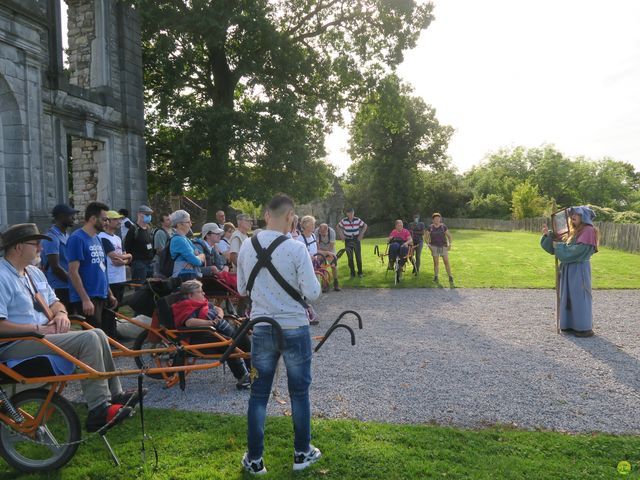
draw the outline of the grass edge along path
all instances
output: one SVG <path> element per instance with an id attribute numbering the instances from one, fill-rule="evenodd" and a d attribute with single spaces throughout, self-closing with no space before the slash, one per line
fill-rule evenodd
<path id="1" fill-rule="evenodd" d="M 540 235 L 524 231 L 500 232 L 477 230 L 452 230 L 453 246 L 450 257 L 456 287 L 471 288 L 554 288 L 555 269 L 553 256 L 543 251 L 539 244 Z M 445 268 L 440 260 L 440 283 L 433 282 L 433 262 L 428 247 L 423 248 L 421 270 L 418 277 L 412 275 L 409 265 L 399 286 L 394 286 L 393 272 L 387 270 L 373 253 L 376 243 L 383 252 L 386 246 L 386 238 L 365 238 L 362 244 L 362 251 L 364 278 L 350 278 L 346 254 L 339 260 L 339 277 L 341 286 L 359 288 L 449 288 Z M 640 255 L 601 247 L 599 252 L 591 258 L 593 289 L 640 289 Z M 343 248 L 343 242 L 337 241 L 337 249 Z"/>
<path id="2" fill-rule="evenodd" d="M 632 472 L 624 478 L 639 478 L 640 437 L 603 434 L 570 434 L 541 431 L 524 431 L 509 427 L 495 426 L 477 431 L 430 425 L 396 425 L 350 420 L 313 419 L 313 443 L 323 451 L 323 458 L 308 470 L 294 474 L 292 470 L 292 438 L 291 419 L 287 417 L 272 417 L 267 420 L 265 460 L 269 473 L 262 478 L 389 479 L 453 478 L 550 479 L 623 478 L 617 472 L 619 461 L 630 461 Z M 141 468 L 139 417 L 134 418 L 110 432 L 108 436 L 122 463 L 120 468 L 113 467 L 99 439 L 95 438 L 80 447 L 75 457 L 61 471 L 40 475 L 20 475 L 0 461 L 0 478 L 16 480 L 45 478 L 118 480 L 139 478 L 168 479 L 220 479 L 253 478 L 242 473 L 239 461 L 245 449 L 246 418 L 239 416 L 155 409 L 145 410 L 147 433 L 152 436 L 159 454 L 159 466 L 156 472 L 151 471 L 153 452 L 147 442 L 147 469 Z"/>

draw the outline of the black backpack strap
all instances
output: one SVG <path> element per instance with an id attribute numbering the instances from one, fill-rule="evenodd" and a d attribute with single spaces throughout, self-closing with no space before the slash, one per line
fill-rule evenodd
<path id="1" fill-rule="evenodd" d="M 284 279 L 272 263 L 272 255 L 276 248 L 289 238 L 285 235 L 278 237 L 265 250 L 260 244 L 256 235 L 251 238 L 251 243 L 257 255 L 257 261 L 250 274 L 247 283 L 246 291 L 250 294 L 258 274 L 263 268 L 267 268 L 269 272 L 282 289 L 286 292 L 296 301 L 302 305 L 305 309 L 309 307 L 300 293 Z"/>

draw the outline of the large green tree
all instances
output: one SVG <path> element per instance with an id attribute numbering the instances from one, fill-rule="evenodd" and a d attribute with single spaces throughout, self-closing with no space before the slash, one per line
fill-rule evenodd
<path id="1" fill-rule="evenodd" d="M 186 187 L 207 194 L 211 205 L 225 205 L 236 197 L 263 203 L 273 191 L 284 189 L 303 201 L 318 196 L 329 184 L 328 167 L 322 161 L 324 135 L 331 124 L 340 120 L 342 110 L 356 106 L 382 77 L 402 61 L 404 50 L 414 47 L 420 33 L 432 20 L 432 4 L 410 0 L 135 0 L 141 15 L 150 164 L 150 183 L 164 190 L 181 191 Z"/>
<path id="2" fill-rule="evenodd" d="M 421 98 L 410 95 L 411 89 L 402 83 L 394 74 L 381 81 L 379 86 L 364 102 L 354 118 L 351 128 L 350 153 L 354 163 L 348 172 L 347 197 L 367 215 L 370 221 L 377 221 L 409 217 L 419 208 L 421 193 L 421 170 L 428 168 L 437 169 L 446 165 L 446 152 L 453 128 L 440 124 L 436 117 L 435 109 L 424 102 Z"/>

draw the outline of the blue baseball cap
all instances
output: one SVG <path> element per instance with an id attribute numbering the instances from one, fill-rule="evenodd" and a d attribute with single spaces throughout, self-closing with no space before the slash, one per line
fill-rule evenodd
<path id="1" fill-rule="evenodd" d="M 55 218 L 61 215 L 66 215 L 75 214 L 79 212 L 79 211 L 74 209 L 68 205 L 66 204 L 58 204 L 53 208 L 52 213 L 51 211 L 53 217 Z"/>

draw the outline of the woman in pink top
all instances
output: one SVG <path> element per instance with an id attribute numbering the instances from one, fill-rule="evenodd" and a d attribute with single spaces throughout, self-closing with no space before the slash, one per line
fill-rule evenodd
<path id="1" fill-rule="evenodd" d="M 410 245 L 413 243 L 410 231 L 404 228 L 402 220 L 396 220 L 394 230 L 392 230 L 388 237 L 389 249 L 389 268 L 390 270 L 397 256 L 400 256 L 400 265 L 404 265 L 406 261 Z"/>

